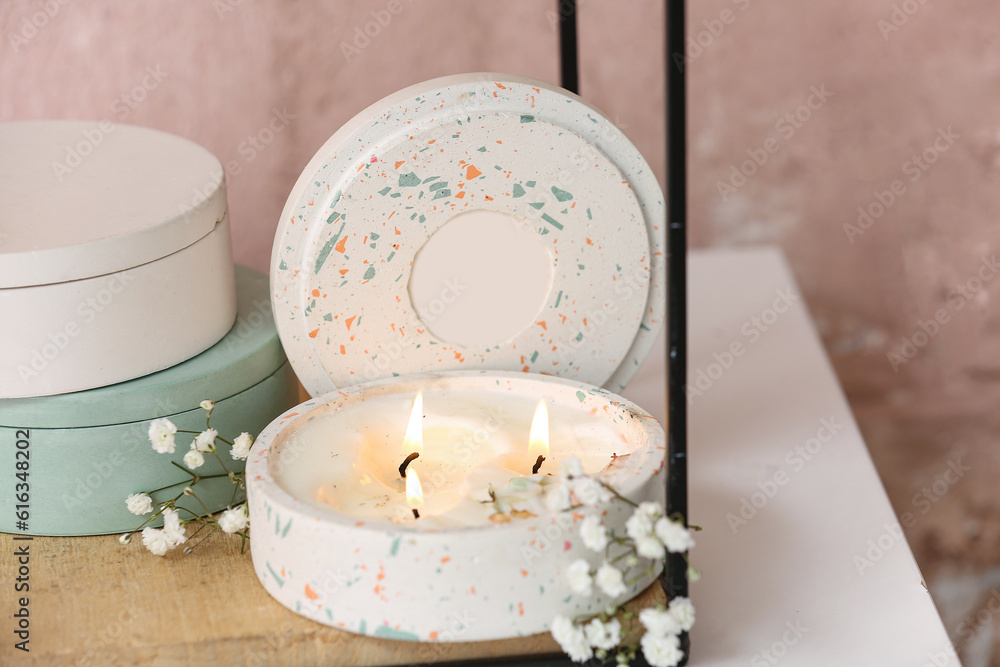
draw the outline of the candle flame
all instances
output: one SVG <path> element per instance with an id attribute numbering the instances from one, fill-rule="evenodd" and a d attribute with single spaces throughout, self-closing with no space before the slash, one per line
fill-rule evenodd
<path id="1" fill-rule="evenodd" d="M 402 450 L 404 456 L 414 452 L 423 453 L 422 420 L 423 407 L 422 394 L 418 393 L 415 399 L 404 438 Z"/>
<path id="2" fill-rule="evenodd" d="M 408 506 L 412 509 L 418 508 L 424 504 L 424 500 L 420 482 L 416 472 L 412 467 L 408 467 L 406 473 L 406 499 Z"/>
<path id="3" fill-rule="evenodd" d="M 541 455 L 548 456 L 549 452 L 549 428 L 548 415 L 544 400 L 541 400 L 537 407 L 532 422 L 529 439 L 529 453 L 532 455 Z"/>

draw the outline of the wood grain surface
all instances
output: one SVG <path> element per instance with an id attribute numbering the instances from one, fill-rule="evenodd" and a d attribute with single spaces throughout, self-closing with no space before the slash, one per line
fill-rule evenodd
<path id="1" fill-rule="evenodd" d="M 5 619 L 0 626 L 0 664 L 71 665 L 247 665 L 251 667 L 305 665 L 386 666 L 469 660 L 523 654 L 546 654 L 559 649 L 548 633 L 506 641 L 418 644 L 360 636 L 330 628 L 298 616 L 271 599 L 255 578 L 249 551 L 241 555 L 238 538 L 217 534 L 186 556 L 177 549 L 160 558 L 148 553 L 138 540 L 122 546 L 115 536 L 75 537 L 39 537 L 23 542 L 5 534 L 0 535 L 0 618 Z M 30 551 L 30 654 L 14 649 L 13 618 L 19 594 L 12 592 L 18 565 L 13 551 L 27 544 Z M 654 604 L 663 594 L 655 584 L 629 606 Z"/>

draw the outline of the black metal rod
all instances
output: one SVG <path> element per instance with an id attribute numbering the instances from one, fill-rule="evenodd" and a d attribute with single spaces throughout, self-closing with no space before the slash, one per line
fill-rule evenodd
<path id="1" fill-rule="evenodd" d="M 577 23 L 576 0 L 557 0 L 559 24 L 560 67 L 561 67 L 560 79 L 562 87 L 579 95 L 577 35 Z"/>
<path id="2" fill-rule="evenodd" d="M 688 515 L 687 472 L 687 420 L 686 399 L 683 390 L 687 374 L 687 315 L 686 224 L 687 220 L 686 163 L 686 95 L 684 54 L 685 34 L 685 0 L 665 0 L 666 124 L 666 189 L 668 230 L 667 379 L 667 403 L 668 469 L 666 494 L 668 515 L 680 514 L 687 522 Z M 687 564 L 683 554 L 671 554 L 660 580 L 668 599 L 688 595 Z M 681 639 L 686 661 L 690 648 L 689 636 L 685 632 Z"/>

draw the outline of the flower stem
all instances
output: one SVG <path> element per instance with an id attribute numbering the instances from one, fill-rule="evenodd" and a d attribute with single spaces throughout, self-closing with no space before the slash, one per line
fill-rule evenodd
<path id="1" fill-rule="evenodd" d="M 611 486 L 605 482 L 600 480 L 597 480 L 599 484 L 607 490 L 611 492 L 614 496 L 631 506 L 637 508 L 638 504 L 631 500 L 623 496 L 619 493 Z"/>

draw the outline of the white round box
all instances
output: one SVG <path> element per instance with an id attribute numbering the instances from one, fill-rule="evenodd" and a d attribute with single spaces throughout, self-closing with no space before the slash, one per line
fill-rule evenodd
<path id="1" fill-rule="evenodd" d="M 0 350 L 0 398 L 52 395 L 106 386 L 168 368 L 206 350 L 223 337 L 235 320 L 236 303 L 223 168 L 211 152 L 185 139 L 155 130 L 100 121 L 33 121 L 0 124 L 0 318 L 5 323 Z"/>

